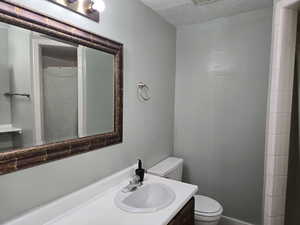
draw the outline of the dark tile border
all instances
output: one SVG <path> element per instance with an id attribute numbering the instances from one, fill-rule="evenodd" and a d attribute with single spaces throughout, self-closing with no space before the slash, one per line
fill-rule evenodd
<path id="1" fill-rule="evenodd" d="M 0 153 L 0 175 L 35 166 L 52 161 L 72 156 L 78 154 L 96 150 L 103 147 L 120 143 L 122 142 L 123 134 L 123 45 L 115 41 L 106 38 L 83 30 L 24 8 L 11 3 L 0 1 L 0 22 L 2 22 L 14 25 L 45 34 L 74 43 L 101 50 L 114 55 L 114 103 L 114 131 L 110 133 L 102 134 L 50 144 L 21 149 L 17 149 L 9 152 Z"/>

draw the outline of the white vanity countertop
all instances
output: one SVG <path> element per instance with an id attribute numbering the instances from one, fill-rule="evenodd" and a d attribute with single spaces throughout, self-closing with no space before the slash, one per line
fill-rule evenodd
<path id="1" fill-rule="evenodd" d="M 192 197 L 198 190 L 197 186 L 146 174 L 145 179 L 145 184 L 149 182 L 157 182 L 165 184 L 172 188 L 176 195 L 175 201 L 169 206 L 161 210 L 154 213 L 129 213 L 122 210 L 117 207 L 114 202 L 114 198 L 119 191 L 128 184 L 129 176 L 128 178 L 129 172 L 124 172 L 112 176 L 111 180 L 108 178 L 104 179 L 106 183 L 104 181 L 100 181 L 92 185 L 48 205 L 35 210 L 17 219 L 6 224 L 7 225 L 23 225 L 32 224 L 36 225 L 40 224 L 47 225 L 167 225 L 181 209 Z M 94 192 L 98 189 L 100 189 L 98 193 Z M 125 170 L 132 170 L 132 167 Z M 117 183 L 116 180 L 122 178 Z"/>

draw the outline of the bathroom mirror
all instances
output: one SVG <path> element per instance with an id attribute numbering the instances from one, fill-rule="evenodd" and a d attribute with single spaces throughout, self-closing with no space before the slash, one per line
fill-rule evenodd
<path id="1" fill-rule="evenodd" d="M 0 174 L 6 173 L 29 167 L 50 161 L 93 150 L 113 144 L 120 143 L 122 139 L 122 56 L 123 48 L 121 44 L 79 29 L 20 7 L 10 3 L 0 2 L 0 145 Z"/>

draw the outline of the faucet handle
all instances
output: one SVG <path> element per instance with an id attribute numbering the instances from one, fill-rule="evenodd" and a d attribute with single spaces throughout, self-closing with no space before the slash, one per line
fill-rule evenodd
<path id="1" fill-rule="evenodd" d="M 135 175 L 131 178 L 130 183 L 131 184 L 139 184 L 140 182 L 140 177 L 136 175 Z"/>

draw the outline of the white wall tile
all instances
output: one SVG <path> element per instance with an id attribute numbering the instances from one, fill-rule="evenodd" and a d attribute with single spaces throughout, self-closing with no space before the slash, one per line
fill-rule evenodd
<path id="1" fill-rule="evenodd" d="M 273 200 L 272 196 L 266 196 L 266 202 L 265 209 L 264 213 L 265 213 L 267 217 L 270 217 L 271 215 Z"/>
<path id="2" fill-rule="evenodd" d="M 273 43 L 271 69 L 272 74 L 271 77 L 269 99 L 269 111 L 270 111 L 268 124 L 266 150 L 266 165 L 265 190 L 264 215 L 264 225 L 284 225 L 285 200 L 287 181 L 288 164 L 289 142 L 290 125 L 292 98 L 292 92 L 294 72 L 294 64 L 296 37 L 297 12 L 277 7 L 274 9 L 273 33 Z M 284 34 L 291 34 L 289 35 L 282 35 Z"/>
<path id="3" fill-rule="evenodd" d="M 270 116 L 269 127 L 270 131 L 268 131 L 272 134 L 283 134 L 288 135 L 290 132 L 290 113 L 271 113 Z"/>
<path id="4" fill-rule="evenodd" d="M 267 196 L 267 200 L 268 204 L 267 203 L 266 211 L 265 211 L 268 216 L 275 217 L 280 216 L 284 216 L 285 212 L 285 203 L 286 197 L 284 196 Z"/>
<path id="5" fill-rule="evenodd" d="M 284 223 L 284 217 L 282 216 L 274 217 L 266 216 L 264 220 L 264 222 L 265 220 L 264 225 L 283 225 Z"/>
<path id="6" fill-rule="evenodd" d="M 273 188 L 273 175 L 267 175 L 266 179 L 265 190 L 265 194 L 271 196 L 272 194 L 271 195 Z"/>
<path id="7" fill-rule="evenodd" d="M 271 98 L 271 102 L 270 111 L 273 112 L 285 113 L 289 113 L 291 112 L 292 98 L 292 91 L 282 91 L 278 92 L 272 92 L 271 95 L 275 97 Z"/>
<path id="8" fill-rule="evenodd" d="M 270 217 L 268 215 L 264 215 L 263 220 L 263 225 L 270 225 Z"/>
<path id="9" fill-rule="evenodd" d="M 272 134 L 276 134 L 276 125 L 277 113 L 270 113 L 269 118 L 269 123 L 268 121 L 269 125 L 269 133 Z"/>
<path id="10" fill-rule="evenodd" d="M 268 145 L 268 154 L 273 155 L 288 156 L 289 152 L 289 135 L 281 135 L 283 134 L 278 135 L 272 134 L 268 134 L 267 139 L 269 144 Z"/>
<path id="11" fill-rule="evenodd" d="M 271 77 L 270 88 L 271 94 L 272 94 L 278 91 L 279 89 L 280 74 L 279 73 L 279 66 L 274 63 L 274 65 L 272 65 L 271 69 L 272 73 Z M 270 96 L 271 98 L 274 96 Z"/>
<path id="12" fill-rule="evenodd" d="M 292 82 L 294 80 L 290 78 L 292 77 L 285 75 L 280 75 L 282 74 L 286 74 L 286 72 L 287 68 L 280 67 L 279 70 L 279 76 L 277 80 L 278 82 L 277 88 L 279 89 L 276 91 L 290 91 L 292 87 Z"/>
<path id="13" fill-rule="evenodd" d="M 275 162 L 274 171 L 273 175 L 279 175 L 277 176 L 287 175 L 288 169 L 288 156 L 275 156 Z"/>
<path id="14" fill-rule="evenodd" d="M 287 180 L 287 176 L 270 176 L 270 174 L 267 178 L 266 189 L 266 194 L 272 196 L 283 196 L 286 194 Z"/>
<path id="15" fill-rule="evenodd" d="M 267 155 L 267 175 L 272 176 L 286 176 L 288 171 L 288 156 L 283 156 Z"/>
<path id="16" fill-rule="evenodd" d="M 277 71 L 272 77 L 275 83 L 273 91 L 277 89 L 281 91 L 290 91 L 292 88 L 293 78 L 294 72 L 293 74 L 295 52 L 296 34 L 297 28 L 296 30 L 297 23 L 296 25 L 297 12 L 289 10 L 280 10 L 276 14 L 280 17 L 278 21 L 277 27 L 276 31 L 279 33 L 290 34 L 283 37 L 283 35 L 278 35 L 280 36 L 275 35 L 274 42 L 276 40 L 275 47 L 279 54 L 275 54 L 274 57 L 272 67 Z M 286 26 L 280 26 L 279 27 L 280 23 Z"/>
<path id="17" fill-rule="evenodd" d="M 272 203 L 271 212 L 271 216 L 284 216 L 285 212 L 285 205 L 286 197 L 284 196 L 272 196 Z"/>
<path id="18" fill-rule="evenodd" d="M 275 156 L 273 155 L 267 155 L 267 160 L 266 164 L 267 162 L 266 169 L 266 174 L 268 175 L 269 179 L 273 178 L 273 176 L 275 168 Z M 270 183 L 270 180 L 268 180 L 267 179 L 267 184 L 268 182 L 269 181 Z"/>
<path id="19" fill-rule="evenodd" d="M 287 183 L 287 176 L 274 176 L 273 183 L 273 188 L 272 193 L 273 197 L 274 195 L 279 196 L 284 196 L 286 195 Z"/>

